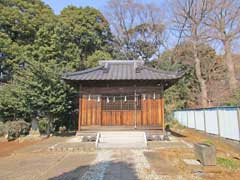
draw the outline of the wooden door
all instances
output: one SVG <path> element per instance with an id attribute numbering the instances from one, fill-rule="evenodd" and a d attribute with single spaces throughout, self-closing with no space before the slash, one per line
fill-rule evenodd
<path id="1" fill-rule="evenodd" d="M 141 114 L 141 118 L 138 118 L 137 126 L 151 126 L 162 127 L 164 123 L 164 114 L 163 109 L 164 111 L 163 102 L 163 98 L 158 94 L 154 95 L 150 94 L 145 94 L 147 95 L 142 96 L 141 103 L 142 103 Z"/>
<path id="2" fill-rule="evenodd" d="M 91 96 L 83 95 L 81 101 L 78 102 L 82 102 L 81 103 L 79 111 L 80 112 L 79 119 L 80 126 L 101 125 L 101 101 L 98 101 L 98 96 L 94 96 L 94 95 Z"/>
<path id="3" fill-rule="evenodd" d="M 102 125 L 105 126 L 134 126 L 135 124 L 135 99 L 133 94 L 131 95 L 119 95 L 113 96 L 115 95 L 109 96 L 104 96 L 102 99 Z"/>
<path id="4" fill-rule="evenodd" d="M 153 126 L 162 127 L 164 123 L 163 114 L 164 116 L 163 107 L 163 98 L 159 95 L 146 94 L 148 95 L 138 95 L 136 100 L 133 95 L 123 96 L 103 96 L 100 101 L 98 96 L 91 96 L 83 95 L 81 102 L 79 120 L 82 126 L 98 125 L 107 126 L 130 126 L 134 127 L 136 125 L 137 127 L 146 126 Z"/>

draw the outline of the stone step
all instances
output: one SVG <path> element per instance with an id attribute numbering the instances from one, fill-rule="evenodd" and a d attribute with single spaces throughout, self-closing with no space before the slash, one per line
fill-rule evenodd
<path id="1" fill-rule="evenodd" d="M 146 137 L 144 132 L 100 132 L 99 135 L 99 140 L 97 143 L 97 147 L 100 148 L 145 148 L 146 146 Z"/>
<path id="2" fill-rule="evenodd" d="M 145 134 L 134 135 L 130 135 L 124 134 L 126 135 L 122 134 L 115 134 L 113 135 L 109 134 L 111 135 L 101 134 L 101 137 L 143 137 L 144 135 Z"/>
<path id="3" fill-rule="evenodd" d="M 100 137 L 99 142 L 143 142 L 143 139 L 144 137 L 140 138 L 101 138 Z"/>
<path id="4" fill-rule="evenodd" d="M 101 136 L 101 137 L 105 137 L 105 136 L 109 137 L 109 136 L 113 137 L 117 136 L 118 137 L 137 137 L 144 136 L 145 133 L 143 132 L 135 132 L 137 133 L 129 132 L 100 132 Z"/>
<path id="5" fill-rule="evenodd" d="M 104 131 L 99 133 L 104 134 L 108 134 L 106 135 L 110 134 L 114 135 L 115 134 L 124 134 L 133 135 L 142 134 L 146 132 L 140 131 Z"/>
<path id="6" fill-rule="evenodd" d="M 103 149 L 139 149 L 146 148 L 146 145 L 144 144 L 137 143 L 133 144 L 135 143 L 127 144 L 118 144 L 120 143 L 116 144 L 102 143 L 99 143 L 98 148 Z"/>

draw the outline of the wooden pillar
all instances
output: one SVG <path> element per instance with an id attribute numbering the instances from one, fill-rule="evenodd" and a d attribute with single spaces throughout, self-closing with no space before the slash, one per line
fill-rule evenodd
<path id="1" fill-rule="evenodd" d="M 82 117 L 82 96 L 81 91 L 82 87 L 80 84 L 79 91 L 79 106 L 78 121 L 78 131 L 82 130 L 81 129 Z"/>
<path id="2" fill-rule="evenodd" d="M 136 130 L 137 126 L 137 96 L 136 91 L 136 87 L 135 85 L 134 99 L 134 127 Z"/>
<path id="3" fill-rule="evenodd" d="M 165 121 L 164 108 L 164 89 L 162 84 L 161 88 L 161 92 L 162 104 L 162 114 L 163 128 L 162 126 L 163 129 L 164 134 L 165 132 Z"/>
<path id="4" fill-rule="evenodd" d="M 163 132 L 165 132 L 165 120 L 164 107 L 164 98 L 162 96 L 162 112 L 164 113 L 162 113 L 163 127 Z"/>

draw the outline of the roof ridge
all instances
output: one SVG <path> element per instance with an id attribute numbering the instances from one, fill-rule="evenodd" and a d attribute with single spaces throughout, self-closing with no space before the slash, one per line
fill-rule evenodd
<path id="1" fill-rule="evenodd" d="M 67 77 L 72 76 L 79 75 L 91 72 L 104 68 L 104 66 L 100 65 L 102 66 L 98 66 L 93 68 L 87 69 L 80 71 L 75 72 L 67 73 L 64 74 L 63 77 Z"/>
<path id="2" fill-rule="evenodd" d="M 99 60 L 99 64 L 102 65 L 106 63 L 111 64 L 129 64 L 127 63 L 134 64 L 132 63 L 144 64 L 144 61 L 142 60 Z"/>
<path id="3" fill-rule="evenodd" d="M 173 73 L 176 73 L 176 70 L 175 72 L 173 71 L 166 71 L 161 69 L 157 69 L 152 67 L 144 66 L 139 66 L 139 68 L 144 68 L 154 72 L 161 73 L 165 73 L 169 75 L 176 75 Z"/>

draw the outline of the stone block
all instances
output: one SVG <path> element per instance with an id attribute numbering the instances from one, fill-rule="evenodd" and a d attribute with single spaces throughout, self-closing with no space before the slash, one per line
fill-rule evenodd
<path id="1" fill-rule="evenodd" d="M 164 135 L 163 137 L 163 141 L 170 141 L 170 139 L 168 135 Z"/>
<path id="2" fill-rule="evenodd" d="M 216 150 L 214 145 L 211 145 L 202 143 L 198 143 L 194 145 L 194 150 L 197 161 L 198 160 L 205 166 L 211 166 L 216 165 Z"/>

